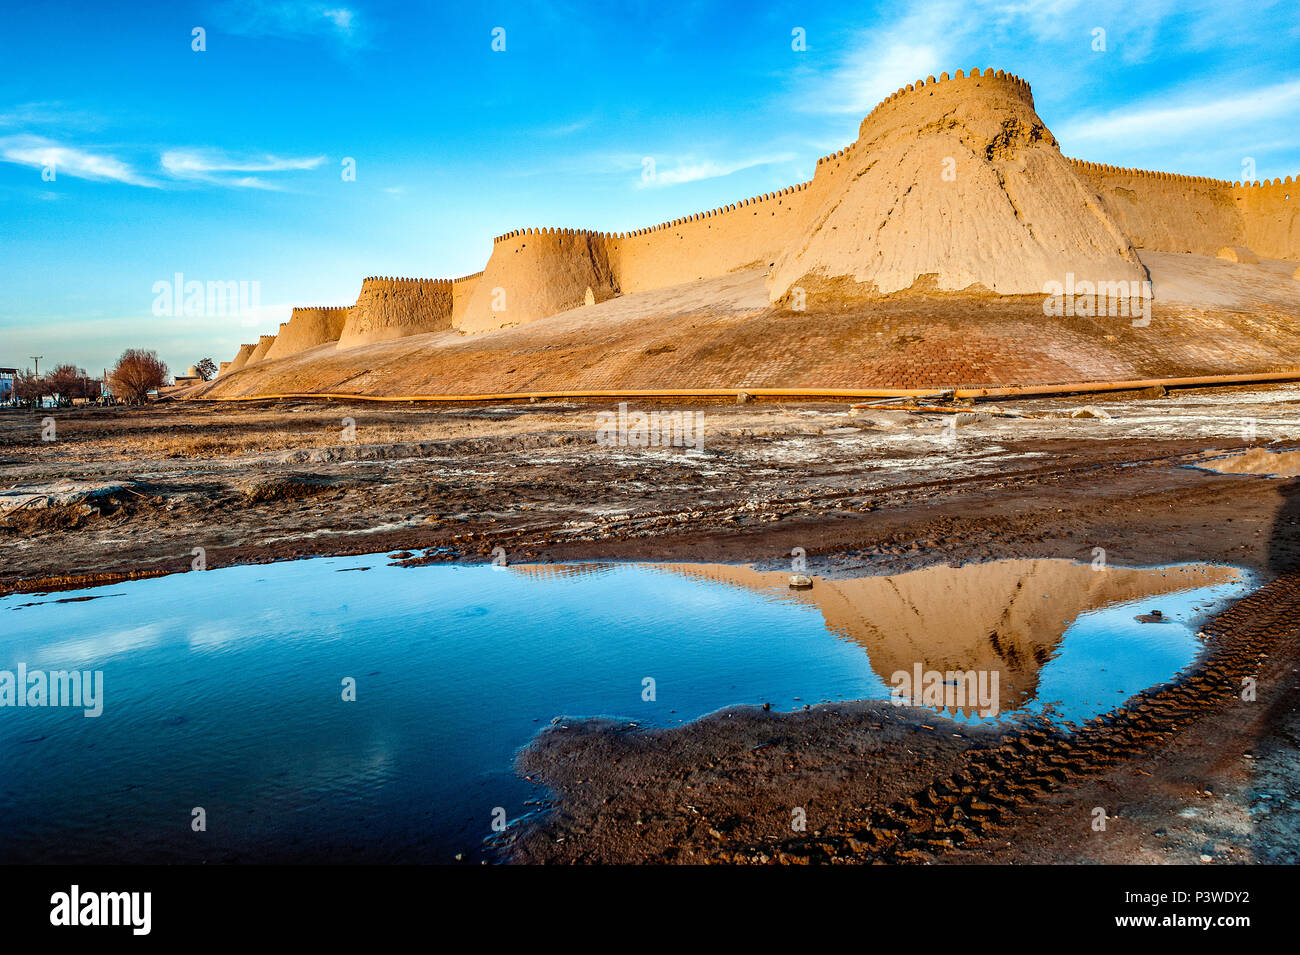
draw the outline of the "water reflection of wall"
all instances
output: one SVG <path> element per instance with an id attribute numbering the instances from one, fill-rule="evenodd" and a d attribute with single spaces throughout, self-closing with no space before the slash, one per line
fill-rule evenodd
<path id="1" fill-rule="evenodd" d="M 1036 696 L 1041 668 L 1053 657 L 1067 626 L 1082 613 L 1114 604 L 1175 591 L 1232 582 L 1240 577 L 1233 568 L 1208 566 L 1141 569 L 1107 566 L 1103 571 L 1068 559 L 1001 560 L 958 567 L 938 565 L 896 575 L 817 580 L 812 590 L 790 591 L 787 572 L 762 572 L 746 566 L 711 564 L 642 565 L 695 579 L 741 587 L 818 608 L 828 628 L 863 646 L 873 671 L 887 683 L 896 671 L 911 671 L 915 663 L 936 671 L 998 671 L 1001 710 L 1021 708 Z M 615 565 L 581 564 L 514 567 L 510 569 L 540 577 L 604 573 Z"/>

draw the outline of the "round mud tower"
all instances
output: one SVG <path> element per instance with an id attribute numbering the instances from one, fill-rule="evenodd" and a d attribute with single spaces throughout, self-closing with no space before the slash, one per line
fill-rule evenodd
<path id="1" fill-rule="evenodd" d="M 228 374 L 238 370 L 246 365 L 249 359 L 256 349 L 256 344 L 241 344 L 236 356 L 229 362 L 223 374 Z"/>
<path id="2" fill-rule="evenodd" d="M 524 233 L 498 242 L 458 325 L 465 332 L 485 331 L 509 325 L 519 325 L 585 305 L 589 288 L 594 303 L 606 301 L 618 294 L 619 289 L 611 267 L 604 235 L 583 232 Z"/>
<path id="3" fill-rule="evenodd" d="M 451 328 L 453 304 L 453 282 L 448 280 L 372 277 L 364 280 L 361 291 L 338 335 L 338 348 L 341 349 Z"/>
<path id="4" fill-rule="evenodd" d="M 295 307 L 292 312 L 290 321 L 281 327 L 274 343 L 266 353 L 265 358 L 269 360 L 288 356 L 322 344 L 337 341 L 343 329 L 349 310 L 345 307 Z"/>
<path id="5" fill-rule="evenodd" d="M 245 367 L 255 364 L 263 360 L 274 343 L 276 336 L 272 335 L 261 335 L 257 345 L 249 357 Z"/>

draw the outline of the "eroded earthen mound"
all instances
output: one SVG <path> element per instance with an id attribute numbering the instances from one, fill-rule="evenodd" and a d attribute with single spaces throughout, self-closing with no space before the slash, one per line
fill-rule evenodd
<path id="1" fill-rule="evenodd" d="M 931 291 L 991 292 L 999 295 L 1042 294 L 1047 282 L 1065 282 L 1067 272 L 1092 281 L 1129 282 L 1147 277 L 1129 241 L 1059 151 L 1055 139 L 1035 111 L 1027 83 L 1005 74 L 960 76 L 956 79 L 927 82 L 887 100 L 862 122 L 858 141 L 837 158 L 837 168 L 820 173 L 804 226 L 781 253 L 768 285 L 772 301 L 781 300 L 793 286 L 827 288 L 844 295 L 884 295 L 919 286 Z"/>
<path id="2" fill-rule="evenodd" d="M 1243 246 L 1225 246 L 1216 253 L 1216 258 L 1227 261 L 1242 264 L 1259 264 L 1258 256 L 1248 248 Z"/>

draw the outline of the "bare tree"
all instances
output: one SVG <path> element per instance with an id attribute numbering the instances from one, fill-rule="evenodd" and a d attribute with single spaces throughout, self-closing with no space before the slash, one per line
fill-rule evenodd
<path id="1" fill-rule="evenodd" d="M 92 398 L 97 396 L 98 391 L 97 387 L 92 388 L 89 376 L 85 370 L 69 363 L 57 365 L 46 377 L 46 383 L 49 390 L 65 399 L 80 398 Z"/>
<path id="2" fill-rule="evenodd" d="M 15 376 L 13 389 L 14 397 L 22 404 L 38 403 L 42 396 L 48 394 L 50 390 L 43 377 L 38 376 L 29 371 L 20 371 Z"/>
<path id="3" fill-rule="evenodd" d="M 159 359 L 155 351 L 140 349 L 126 349 L 110 374 L 110 379 L 114 393 L 120 400 L 130 403 L 143 403 L 149 391 L 160 387 L 166 382 L 169 373 L 167 365 Z"/>
<path id="4" fill-rule="evenodd" d="M 218 369 L 216 363 L 209 357 L 205 357 L 196 363 L 195 367 L 203 381 L 210 381 L 216 374 Z"/>

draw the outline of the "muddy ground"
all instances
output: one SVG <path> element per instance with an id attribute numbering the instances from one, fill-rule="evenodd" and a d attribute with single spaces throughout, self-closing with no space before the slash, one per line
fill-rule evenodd
<path id="1" fill-rule="evenodd" d="M 497 849 L 515 861 L 1293 862 L 1300 858 L 1300 715 L 1300 480 L 1197 469 L 1202 458 L 1249 446 L 1300 447 L 1300 388 L 1276 387 L 980 405 L 957 417 L 814 403 L 633 403 L 633 410 L 684 410 L 703 414 L 702 449 L 607 447 L 596 442 L 596 415 L 612 404 L 550 402 L 450 407 L 337 402 L 181 403 L 142 408 L 0 414 L 0 592 L 55 590 L 140 576 L 312 555 L 407 551 L 410 561 L 485 560 L 498 545 L 512 562 L 586 559 L 747 562 L 780 569 L 794 546 L 805 548 L 813 575 L 890 572 L 932 564 L 1028 556 L 1092 560 L 1099 546 L 1113 565 L 1217 560 L 1254 570 L 1264 585 L 1206 626 L 1206 656 L 1193 673 L 1076 732 L 1013 725 L 995 733 L 956 726 L 933 714 L 870 704 L 827 704 L 791 714 L 739 708 L 669 731 L 563 719 L 520 756 L 520 770 L 555 794 L 554 809 L 512 829 Z M 1246 676 L 1259 684 L 1256 702 L 1239 699 Z M 807 831 L 790 829 L 795 806 L 807 814 Z M 1092 828 L 1098 806 L 1107 814 L 1105 832 Z"/>

